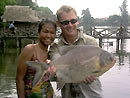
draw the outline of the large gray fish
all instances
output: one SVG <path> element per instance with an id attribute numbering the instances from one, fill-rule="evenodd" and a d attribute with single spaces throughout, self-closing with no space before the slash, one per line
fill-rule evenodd
<path id="1" fill-rule="evenodd" d="M 59 49 L 61 56 L 51 62 L 50 65 L 55 65 L 56 69 L 56 72 L 57 80 L 62 86 L 60 88 L 62 87 L 64 83 L 78 83 L 85 79 L 87 77 L 91 75 L 100 76 L 107 71 L 113 66 L 114 66 L 115 62 L 116 62 L 116 58 L 110 53 L 104 50 L 99 47 L 86 45 L 82 46 L 81 45 L 79 46 L 66 46 L 62 47 Z M 46 70 L 47 70 L 47 64 L 43 62 L 43 63 L 36 62 L 32 61 L 27 61 L 27 63 L 28 65 L 33 67 L 34 66 L 40 65 L 41 66 L 40 71 L 41 69 L 40 74 L 38 72 L 37 70 L 36 75 L 34 79 L 34 80 L 38 80 L 33 82 L 37 83 L 38 81 Z M 37 72 L 39 75 L 39 76 L 38 77 Z"/>

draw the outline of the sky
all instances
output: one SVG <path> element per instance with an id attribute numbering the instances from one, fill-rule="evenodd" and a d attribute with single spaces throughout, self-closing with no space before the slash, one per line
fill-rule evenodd
<path id="1" fill-rule="evenodd" d="M 37 0 L 38 5 L 40 6 L 47 7 L 55 14 L 56 14 L 56 11 L 63 5 L 68 5 L 76 9 L 78 15 L 79 17 L 83 16 L 81 15 L 83 8 L 84 10 L 88 8 L 89 8 L 89 10 L 91 14 L 92 17 L 97 18 L 102 18 L 109 17 L 111 15 L 120 15 L 120 11 L 119 6 L 121 6 L 123 1 L 125 0 Z M 130 14 L 130 0 L 127 0 L 127 6 L 128 4 L 127 9 L 128 13 Z"/>

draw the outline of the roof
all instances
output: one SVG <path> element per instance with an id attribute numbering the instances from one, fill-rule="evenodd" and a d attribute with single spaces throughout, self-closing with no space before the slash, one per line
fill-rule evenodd
<path id="1" fill-rule="evenodd" d="M 13 21 L 28 22 L 37 22 L 41 20 L 38 18 L 36 13 L 38 13 L 34 10 L 33 10 L 28 6 L 20 6 L 14 5 L 16 6 L 6 6 L 5 11 L 2 17 L 3 21 L 6 21 L 4 22 L 9 21 Z"/>

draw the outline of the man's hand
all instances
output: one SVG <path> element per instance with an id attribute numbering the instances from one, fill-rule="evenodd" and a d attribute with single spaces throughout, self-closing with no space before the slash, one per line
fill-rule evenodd
<path id="1" fill-rule="evenodd" d="M 94 76 L 89 76 L 84 80 L 81 82 L 86 83 L 88 84 L 91 83 L 95 80 L 96 80 L 96 77 Z"/>
<path id="2" fill-rule="evenodd" d="M 56 69 L 54 65 L 53 65 L 49 67 L 48 68 L 48 73 L 51 73 L 49 74 L 55 77 L 56 77 Z M 49 64 L 50 64 L 50 60 L 46 60 L 46 63 Z"/>
<path id="3" fill-rule="evenodd" d="M 55 77 L 56 77 L 56 69 L 54 65 L 52 65 L 52 66 L 48 68 L 48 71 L 50 74 L 51 75 Z"/>

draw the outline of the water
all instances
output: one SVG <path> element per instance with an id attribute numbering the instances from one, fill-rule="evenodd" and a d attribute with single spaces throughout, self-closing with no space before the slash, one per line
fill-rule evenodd
<path id="1" fill-rule="evenodd" d="M 2 49 L 1 47 L 0 52 L 0 98 L 17 98 L 16 93 L 16 85 L 15 81 L 16 71 L 16 64 L 18 53 L 16 49 Z"/>
<path id="2" fill-rule="evenodd" d="M 117 57 L 117 61 L 114 67 L 100 77 L 102 83 L 104 94 L 104 98 L 130 98 L 130 82 L 129 84 L 130 80 L 130 45 L 129 47 L 130 40 L 126 40 L 126 44 L 124 46 L 124 50 L 127 52 L 123 54 L 125 55 L 117 54 L 116 59 Z M 112 45 L 114 46 L 105 47 L 105 45 L 103 48 L 108 51 L 111 52 L 115 52 L 112 50 L 116 50 L 116 44 Z M 113 40 L 114 42 L 116 41 L 114 40 Z"/>
<path id="3" fill-rule="evenodd" d="M 118 65 L 120 64 L 119 61 L 119 59 L 117 62 L 115 66 L 106 73 L 101 76 L 100 78 L 102 83 L 104 94 L 104 98 L 130 98 L 130 82 L 129 84 L 130 80 L 130 63 L 129 58 L 130 58 L 129 56 L 125 56 L 127 57 L 124 57 L 124 63 L 120 63 L 123 65 Z"/>
<path id="4" fill-rule="evenodd" d="M 127 40 L 126 42 L 125 51 L 128 52 L 124 55 L 116 54 L 117 60 L 117 61 L 114 67 L 112 68 L 107 72 L 100 77 L 102 84 L 104 96 L 104 98 L 130 98 L 130 64 L 130 56 L 129 51 L 130 53 L 130 48 L 129 44 L 130 40 Z M 17 49 L 4 49 L 0 48 L 0 98 L 17 98 L 16 91 L 16 85 L 15 81 L 16 71 L 16 66 L 17 58 L 19 54 L 19 50 Z M 108 47 L 104 44 L 103 48 L 108 51 L 114 53 L 115 53 L 116 48 L 115 48 L 115 44 L 113 44 L 114 46 L 110 46 Z M 115 43 L 115 40 L 110 40 L 113 41 Z"/>

